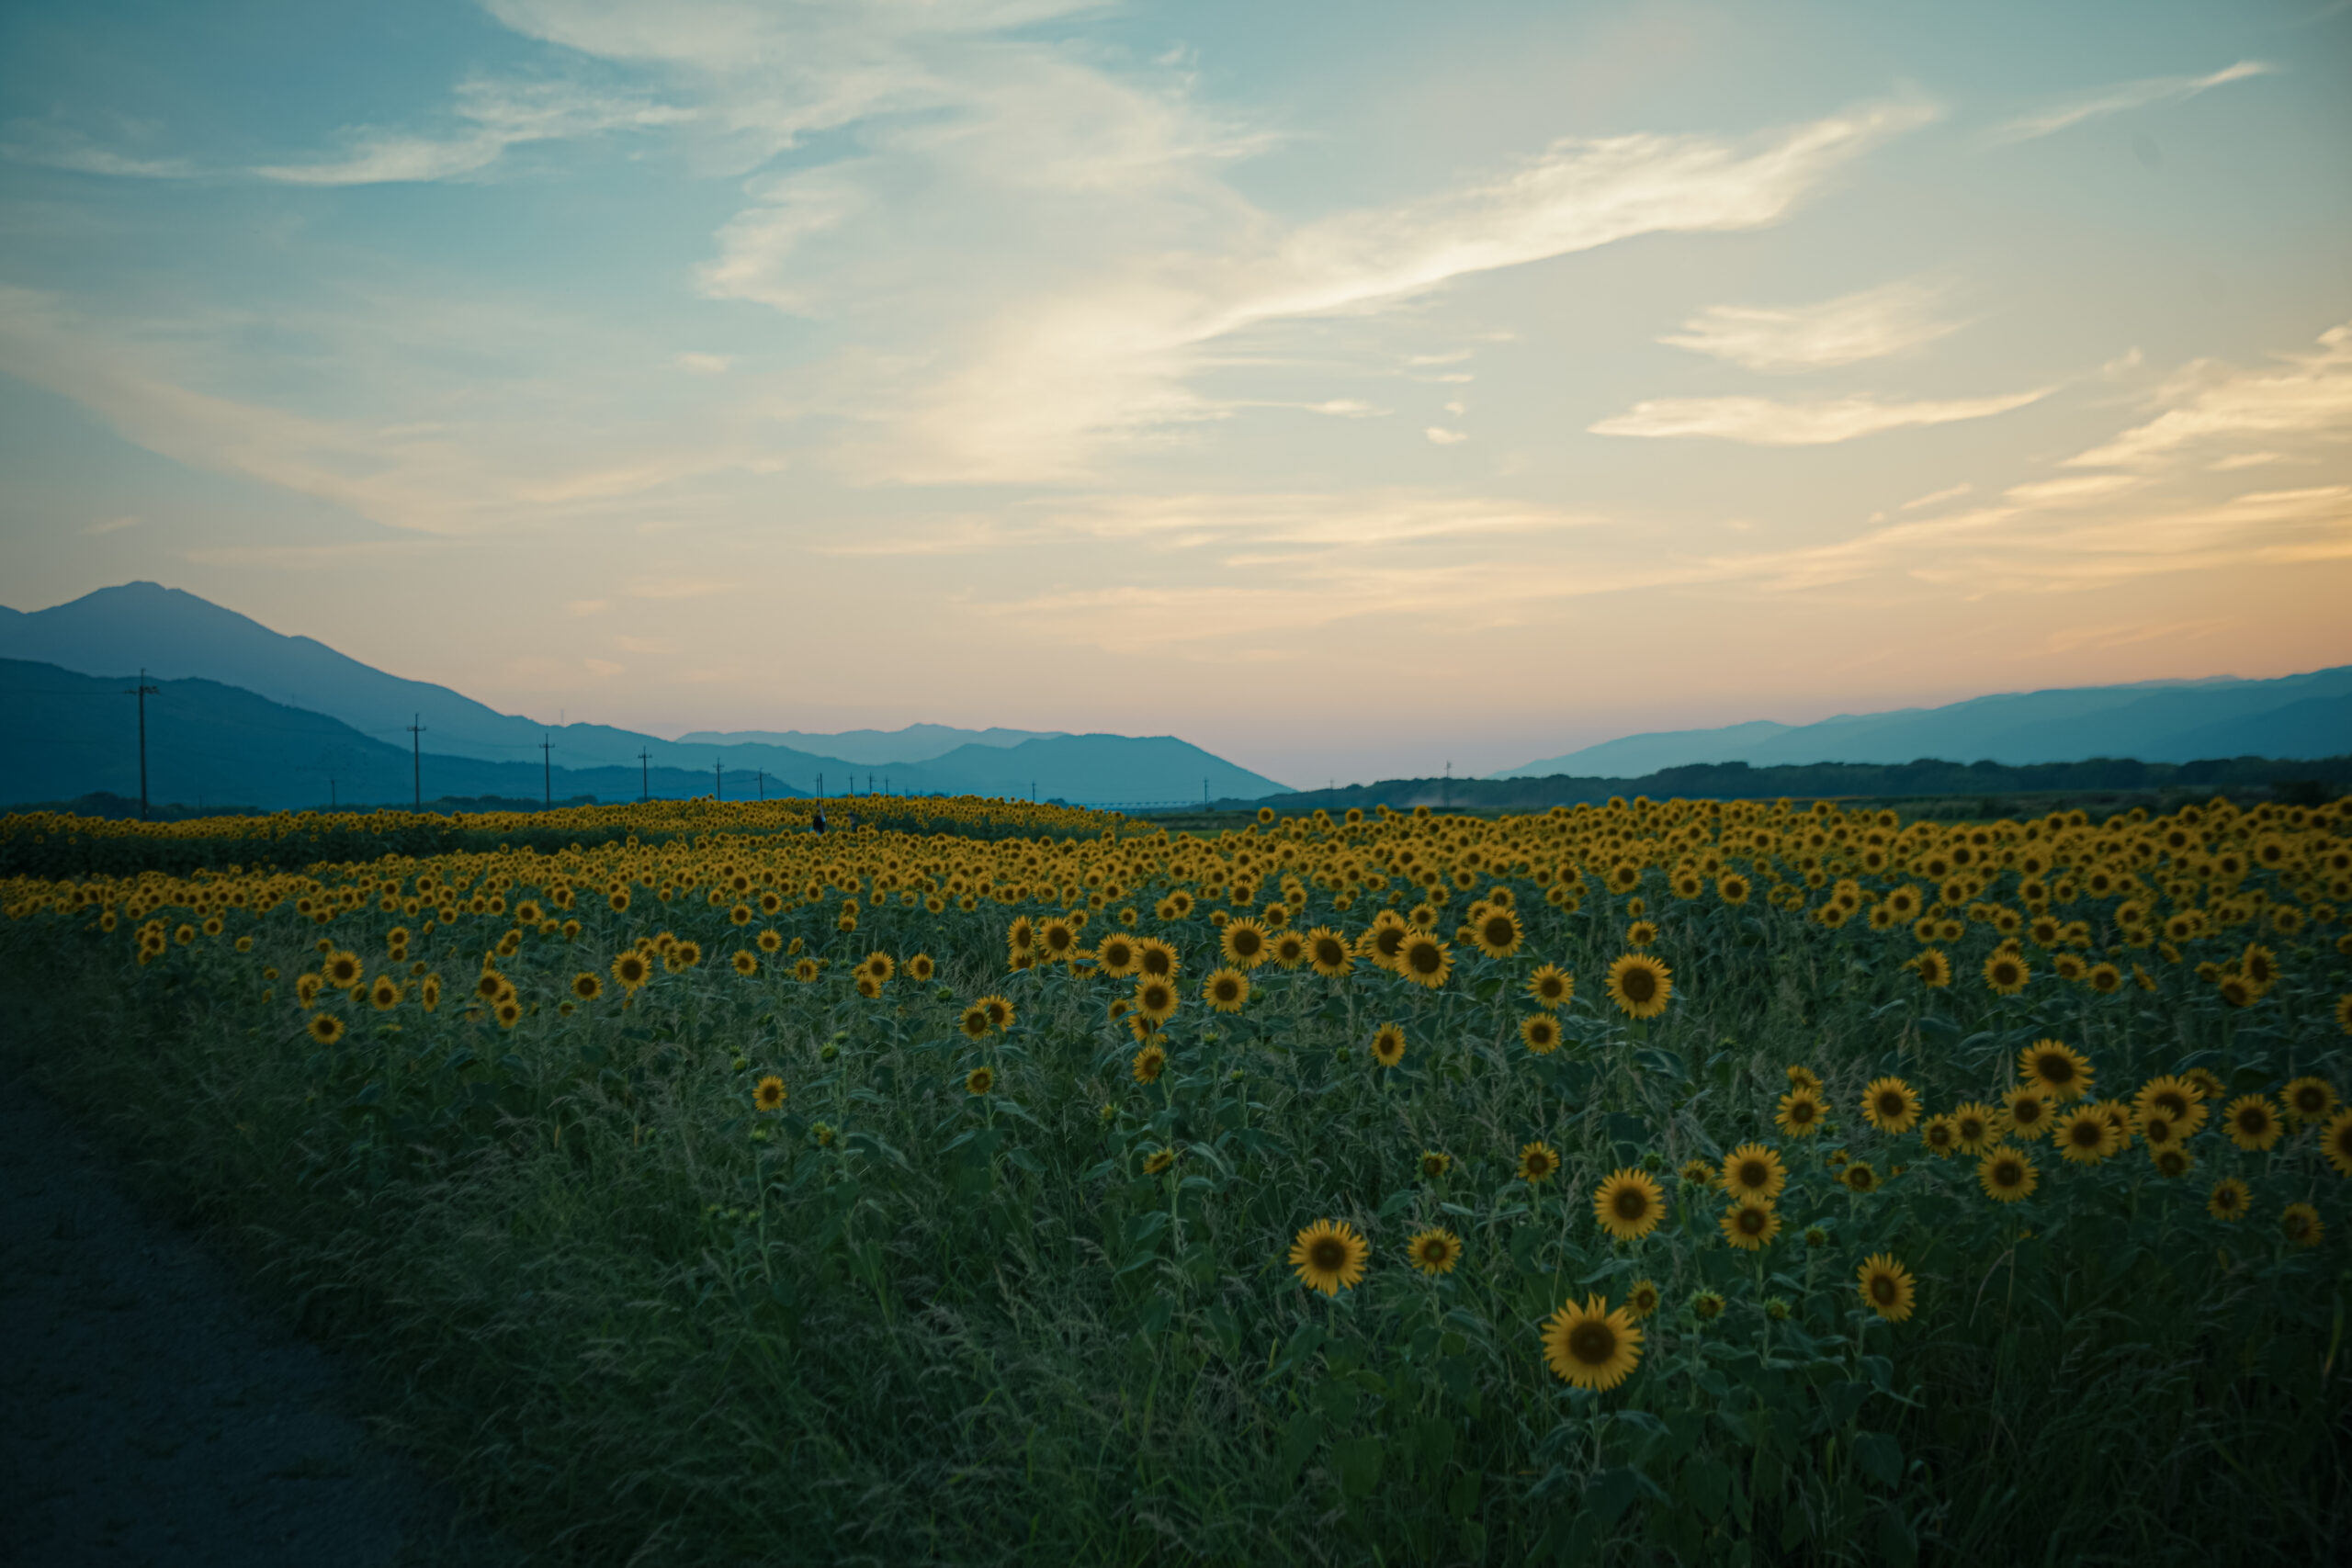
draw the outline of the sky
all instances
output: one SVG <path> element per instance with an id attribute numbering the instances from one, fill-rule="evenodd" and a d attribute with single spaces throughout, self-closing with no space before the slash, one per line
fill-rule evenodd
<path id="1" fill-rule="evenodd" d="M 655 731 L 961 725 L 1180 736 L 1291 784 L 1498 770 L 1627 733 L 1934 704 L 2001 690 L 2307 671 L 2352 659 L 2352 6 L 2337 0 L 2029 5 L 1076 4 L 1069 0 L 497 0 L 373 6 L 19 2 L 0 12 L 0 602 L 31 610 L 133 579 L 161 581 L 508 711 Z"/>

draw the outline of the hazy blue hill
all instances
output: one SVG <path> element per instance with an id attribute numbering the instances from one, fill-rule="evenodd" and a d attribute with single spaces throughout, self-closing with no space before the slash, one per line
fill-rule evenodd
<path id="1" fill-rule="evenodd" d="M 325 716 L 270 701 L 248 691 L 205 679 L 151 681 L 160 690 L 146 700 L 150 799 L 192 806 L 230 801 L 272 809 L 412 803 L 419 764 L 407 747 L 389 744 Z M 138 709 L 125 681 L 94 678 L 46 664 L 0 659 L 0 805 L 65 799 L 102 791 L 135 800 L 139 794 Z M 501 762 L 427 752 L 420 758 L 424 797 L 493 795 L 538 802 L 550 781 L 537 762 Z M 610 800 L 636 798 L 645 777 L 632 768 L 552 769 L 552 795 L 558 803 L 585 794 Z M 708 772 L 653 768 L 651 792 L 666 798 L 709 793 L 715 782 Z M 729 769 L 726 780 L 728 795 L 752 795 L 757 785 L 750 775 Z M 770 783 L 767 794 L 800 794 Z"/>
<path id="2" fill-rule="evenodd" d="M 2154 683 L 1997 694 L 1933 708 L 1843 716 L 1796 728 L 1760 721 L 1721 728 L 1633 736 L 1506 771 L 1496 777 L 1521 778 L 1572 773 L 1627 776 L 1695 763 L 1745 761 L 1758 766 L 1844 762 L 1892 764 L 1929 757 L 2020 765 L 2121 756 L 2150 762 L 2179 762 L 2219 756 L 2323 757 L 2352 752 L 2352 665 L 2270 680 Z"/>
<path id="3" fill-rule="evenodd" d="M 1029 798 L 1034 782 L 1038 799 L 1058 798 L 1073 804 L 1109 805 L 1197 800 L 1204 780 L 1211 796 L 1250 798 L 1289 793 L 1286 785 L 1237 766 L 1174 737 L 1133 738 L 1109 735 L 1071 735 L 1026 741 L 1010 748 L 967 745 L 927 763 L 892 773 L 897 788 L 922 791 L 939 787 L 933 780 L 966 780 L 974 793 Z"/>
<path id="4" fill-rule="evenodd" d="M 795 731 L 695 731 L 677 738 L 681 745 L 762 744 L 824 756 L 864 766 L 894 766 L 931 761 L 967 744 L 1006 749 L 1032 739 L 1056 738 L 1065 732 L 1040 732 L 998 728 L 978 730 L 921 722 L 897 730 L 859 729 L 828 734 Z"/>
<path id="5" fill-rule="evenodd" d="M 29 660 L 123 682 L 143 666 L 153 679 L 206 681 L 330 720 L 406 755 L 412 715 L 420 716 L 427 753 L 507 765 L 537 779 L 546 738 L 560 774 L 600 782 L 578 786 L 610 799 L 638 795 L 649 766 L 656 795 L 709 792 L 715 764 L 723 763 L 731 795 L 741 774 L 742 793 L 842 794 L 883 782 L 896 792 L 1025 794 L 1034 779 L 1041 798 L 1139 799 L 1193 795 L 1204 775 L 1218 793 L 1278 793 L 1284 787 L 1177 741 L 1107 736 L 1077 737 L 921 725 L 895 732 L 853 731 L 832 738 L 850 743 L 851 758 L 780 743 L 793 735 L 740 731 L 731 739 L 709 732 L 677 742 L 601 724 L 549 726 L 494 710 L 446 687 L 395 676 L 357 661 L 311 638 L 286 636 L 185 591 L 138 582 L 101 590 L 48 610 L 0 613 L 0 658 Z M 450 794 L 533 794 L 529 786 L 451 784 Z M 93 778 L 74 784 L 68 795 L 113 786 Z M 1014 766 L 1001 765 L 1003 756 L 1041 744 Z M 701 784 L 662 784 L 665 768 Z M 910 748 L 925 756 L 884 759 L 882 752 Z M 1086 744 L 1053 750 L 1067 739 Z"/>

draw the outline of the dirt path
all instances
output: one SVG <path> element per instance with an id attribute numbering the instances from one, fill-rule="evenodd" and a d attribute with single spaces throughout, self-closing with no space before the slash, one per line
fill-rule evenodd
<path id="1" fill-rule="evenodd" d="M 0 1077 L 0 1562 L 32 1564 L 390 1564 L 511 1561 L 458 1517 L 451 1498 L 368 1435 L 348 1412 L 349 1386 L 327 1357 L 253 1305 L 195 1239 L 133 1203 L 50 1103 L 11 1075 Z"/>

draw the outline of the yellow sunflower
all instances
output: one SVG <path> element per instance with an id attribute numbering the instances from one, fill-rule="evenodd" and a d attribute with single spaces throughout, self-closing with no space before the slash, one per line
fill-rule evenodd
<path id="1" fill-rule="evenodd" d="M 966 1077 L 965 1085 L 968 1094 L 976 1097 L 988 1095 L 994 1087 L 995 1077 L 992 1067 L 982 1066 L 970 1070 Z"/>
<path id="2" fill-rule="evenodd" d="M 1910 1130 L 1917 1122 L 1921 1106 L 1920 1098 L 1905 1080 L 1896 1077 L 1883 1077 L 1871 1082 L 1866 1089 L 1861 1106 L 1863 1116 L 1881 1132 L 1892 1135 L 1898 1135 Z"/>
<path id="3" fill-rule="evenodd" d="M 1490 908 L 1477 917 L 1472 928 L 1471 942 L 1487 957 L 1498 959 L 1507 958 L 1518 951 L 1523 941 L 1523 931 L 1518 915 L 1510 908 Z"/>
<path id="4" fill-rule="evenodd" d="M 1605 982 L 1610 999 L 1632 1019 L 1645 1020 L 1663 1014 L 1673 991 L 1670 972 L 1665 964 L 1646 953 L 1632 953 L 1620 957 L 1611 964 Z"/>
<path id="5" fill-rule="evenodd" d="M 2324 1236 L 2325 1227 L 2315 1207 L 2308 1203 L 2290 1203 L 2282 1213 L 2280 1223 L 2281 1230 L 2291 1244 L 2305 1247 L 2316 1247 Z"/>
<path id="6" fill-rule="evenodd" d="M 2321 1148 L 2329 1164 L 2342 1177 L 2352 1178 L 2352 1109 L 2336 1113 L 2325 1125 L 2321 1135 Z"/>
<path id="7" fill-rule="evenodd" d="M 1780 1097 L 1775 1120 L 1777 1125 L 1790 1136 L 1807 1137 L 1816 1134 L 1821 1126 L 1826 1113 L 1823 1102 L 1815 1091 L 1800 1089 Z"/>
<path id="8" fill-rule="evenodd" d="M 2029 1196 L 2038 1184 L 2038 1168 L 2024 1153 L 2006 1145 L 1997 1145 L 1985 1153 L 1978 1162 L 1978 1179 L 1986 1195 L 1997 1201 L 2013 1202 Z"/>
<path id="9" fill-rule="evenodd" d="M 2291 1080 L 2281 1093 L 2285 1114 L 2298 1124 L 2320 1122 L 2327 1117 L 2336 1104 L 2337 1097 L 2334 1087 L 2324 1078 L 2308 1076 Z"/>
<path id="10" fill-rule="evenodd" d="M 2029 1141 L 2036 1140 L 2046 1134 L 2055 1121 L 2055 1112 L 2046 1093 L 2038 1087 L 2025 1086 L 2008 1091 L 2003 1096 L 2000 1110 L 2007 1130 Z"/>
<path id="11" fill-rule="evenodd" d="M 1166 1050 L 1156 1042 L 1143 1046 L 1131 1060 L 1131 1075 L 1137 1083 L 1147 1084 L 1156 1082 L 1164 1070 L 1167 1060 Z"/>
<path id="12" fill-rule="evenodd" d="M 2121 1136 L 2103 1108 L 2093 1105 L 2078 1108 L 2059 1116 L 2052 1136 L 2063 1158 L 2074 1164 L 2098 1164 L 2114 1154 L 2121 1147 Z"/>
<path id="13" fill-rule="evenodd" d="M 1397 972 L 1406 978 L 1430 989 L 1441 987 L 1451 975 L 1452 956 L 1445 943 L 1425 933 L 1412 933 L 1406 937 L 1397 953 Z"/>
<path id="14" fill-rule="evenodd" d="M 1756 1251 L 1769 1245 L 1776 1238 L 1781 1227 L 1781 1221 L 1772 1204 L 1750 1200 L 1729 1205 L 1719 1219 L 1719 1225 L 1726 1241 L 1738 1249 Z"/>
<path id="15" fill-rule="evenodd" d="M 1520 1152 L 1517 1172 L 1519 1178 L 1532 1184 L 1541 1183 L 1556 1175 L 1560 1164 L 1557 1151 L 1547 1143 L 1538 1140 L 1524 1145 Z"/>
<path id="16" fill-rule="evenodd" d="M 1449 1229 L 1432 1228 L 1417 1233 L 1408 1243 L 1408 1255 L 1414 1268 L 1431 1278 L 1452 1272 L 1461 1257 L 1462 1245 L 1457 1235 Z"/>
<path id="17" fill-rule="evenodd" d="M 1523 1018 L 1520 1027 L 1522 1041 L 1532 1053 L 1541 1055 L 1548 1055 L 1556 1050 L 1562 1041 L 1559 1023 L 1549 1013 L 1540 1013 Z"/>
<path id="18" fill-rule="evenodd" d="M 1216 970 L 1204 981 L 1203 996 L 1213 1010 L 1225 1013 L 1238 1013 L 1249 1000 L 1250 984 L 1247 975 L 1238 969 L 1227 967 Z"/>
<path id="19" fill-rule="evenodd" d="M 1604 1179 L 1596 1190 L 1592 1203 L 1594 1214 L 1601 1228 L 1619 1240 L 1638 1240 L 1655 1229 L 1664 1215 L 1663 1191 L 1655 1179 L 1638 1168 L 1622 1168 Z"/>
<path id="20" fill-rule="evenodd" d="M 2238 1178 L 2224 1178 L 2216 1184 L 2209 1197 L 2208 1213 L 2215 1219 L 2233 1223 L 2243 1218 L 2251 1201 L 2251 1190 L 2247 1183 Z"/>
<path id="21" fill-rule="evenodd" d="M 780 1077 L 772 1074 L 763 1076 L 757 1082 L 753 1097 L 757 1109 L 763 1112 L 772 1112 L 780 1109 L 788 1097 L 784 1081 Z"/>
<path id="22" fill-rule="evenodd" d="M 2030 970 L 2021 956 L 2008 951 L 1996 951 L 1985 960 L 1982 971 L 1986 985 L 1995 994 L 2006 997 L 2018 994 L 2024 990 L 2030 976 Z"/>
<path id="23" fill-rule="evenodd" d="M 1563 1304 L 1543 1326 L 1543 1338 L 1547 1364 L 1558 1377 L 1575 1386 L 1600 1392 L 1623 1383 L 1639 1363 L 1644 1335 L 1626 1308 L 1609 1310 L 1602 1296 L 1589 1295 L 1583 1305 Z"/>
<path id="24" fill-rule="evenodd" d="M 1176 987 L 1170 979 L 1147 977 L 1137 987 L 1133 998 L 1136 1015 L 1154 1027 L 1165 1022 L 1176 1013 L 1179 1001 Z"/>
<path id="25" fill-rule="evenodd" d="M 1736 1147 L 1724 1161 L 1720 1179 L 1724 1191 L 1734 1199 L 1770 1201 L 1779 1197 L 1786 1183 L 1786 1168 L 1777 1152 L 1762 1145 L 1751 1143 Z"/>
<path id="26" fill-rule="evenodd" d="M 1228 921 L 1220 935 L 1220 948 L 1227 962 L 1245 970 L 1256 967 L 1267 961 L 1270 954 L 1269 936 L 1265 927 L 1257 919 L 1245 917 Z"/>
<path id="27" fill-rule="evenodd" d="M 2233 1143 L 2247 1152 L 2267 1152 L 2284 1133 L 2283 1122 L 2272 1102 L 2264 1095 L 2247 1094 L 2231 1102 L 2222 1113 L 2222 1127 Z"/>
<path id="28" fill-rule="evenodd" d="M 1354 1286 L 1363 1275 L 1370 1250 L 1366 1242 L 1347 1222 L 1324 1219 L 1298 1232 L 1289 1254 L 1289 1260 L 1302 1284 L 1334 1298 L 1341 1289 Z"/>
<path id="29" fill-rule="evenodd" d="M 1528 995 L 1540 1006 L 1553 1010 L 1565 1006 L 1573 997 L 1574 982 L 1570 975 L 1555 966 L 1548 964 L 1539 967 L 1530 975 L 1526 988 Z"/>
<path id="30" fill-rule="evenodd" d="M 2056 1102 L 2064 1103 L 2089 1092 L 2095 1074 L 2086 1056 L 2054 1039 L 2041 1039 L 2023 1048 L 2019 1054 L 2018 1073 L 2027 1083 L 2041 1087 Z"/>
<path id="31" fill-rule="evenodd" d="M 1399 1065 L 1405 1054 L 1407 1043 L 1405 1032 L 1400 1025 L 1392 1022 L 1382 1025 L 1375 1032 L 1371 1044 L 1371 1054 L 1381 1067 L 1392 1068 Z"/>
<path id="32" fill-rule="evenodd" d="M 1915 1299 L 1915 1283 L 1907 1269 L 1888 1253 L 1871 1255 L 1858 1269 L 1860 1294 L 1871 1310 L 1885 1321 L 1900 1323 L 1911 1316 Z"/>
<path id="33" fill-rule="evenodd" d="M 1353 969 L 1353 944 L 1340 931 L 1325 927 L 1317 927 L 1306 935 L 1306 961 L 1317 975 L 1329 979 L 1348 976 Z"/>

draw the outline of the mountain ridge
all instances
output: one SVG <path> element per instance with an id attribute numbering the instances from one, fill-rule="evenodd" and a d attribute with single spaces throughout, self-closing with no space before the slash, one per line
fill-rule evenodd
<path id="1" fill-rule="evenodd" d="M 1255 797 L 1287 793 L 1287 786 L 1170 737 L 1074 736 L 1051 732 L 932 729 L 967 738 L 930 757 L 910 761 L 851 759 L 763 742 L 689 743 L 588 722 L 549 726 L 497 711 L 449 688 L 381 671 L 311 637 L 283 634 L 186 591 L 142 581 L 100 590 L 49 609 L 0 615 L 0 657 L 46 664 L 90 676 L 126 679 L 143 664 L 153 680 L 210 680 L 285 706 L 324 716 L 406 752 L 409 723 L 418 723 L 434 754 L 541 770 L 544 756 L 568 771 L 672 769 L 707 775 L 714 762 L 749 776 L 789 780 L 794 794 L 842 794 L 853 775 L 899 793 L 957 794 L 1035 789 L 1040 798 L 1104 801 L 1190 795 L 1204 777 L 1213 794 Z"/>
<path id="2" fill-rule="evenodd" d="M 1557 775 L 1637 776 L 1673 767 L 1742 761 L 1759 766 L 1848 762 L 1888 765 L 1931 758 L 2018 766 L 2105 757 L 2130 757 L 2149 762 L 2183 762 L 2217 756 L 2319 757 L 2352 752 L 2352 666 L 2337 666 L 2281 677 L 2250 680 L 2224 677 L 1995 694 L 1939 705 L 1836 716 L 1803 726 L 1759 719 L 1713 728 L 1645 733 L 1624 737 L 1492 773 L 1507 780 Z"/>

